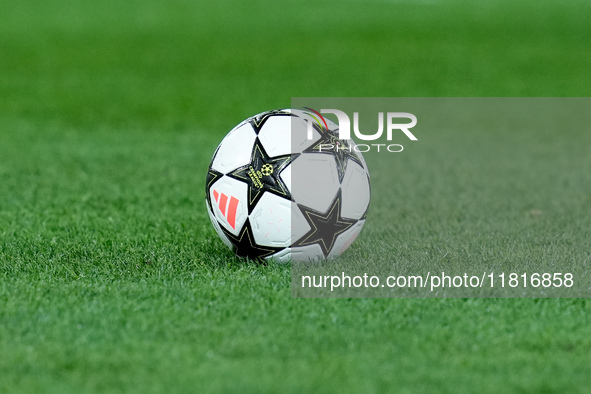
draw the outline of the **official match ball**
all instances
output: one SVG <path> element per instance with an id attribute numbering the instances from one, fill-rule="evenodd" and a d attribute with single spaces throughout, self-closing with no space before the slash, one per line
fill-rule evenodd
<path id="1" fill-rule="evenodd" d="M 212 224 L 222 241 L 238 255 L 255 260 L 273 260 L 281 262 L 331 259 L 343 253 L 358 236 L 367 218 L 370 196 L 370 179 L 366 163 L 357 145 L 351 140 L 339 140 L 338 126 L 314 110 L 283 109 L 261 113 L 243 121 L 228 133 L 215 152 L 206 176 L 206 205 Z"/>

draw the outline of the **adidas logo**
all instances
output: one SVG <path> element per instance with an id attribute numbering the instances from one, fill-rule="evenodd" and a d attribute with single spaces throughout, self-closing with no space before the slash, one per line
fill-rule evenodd
<path id="1" fill-rule="evenodd" d="M 219 193 L 214 189 L 213 194 L 214 198 L 222 215 L 225 217 L 229 225 L 234 229 L 235 229 L 236 212 L 239 201 L 238 199 L 232 196 L 228 200 L 228 196 L 223 193 Z"/>

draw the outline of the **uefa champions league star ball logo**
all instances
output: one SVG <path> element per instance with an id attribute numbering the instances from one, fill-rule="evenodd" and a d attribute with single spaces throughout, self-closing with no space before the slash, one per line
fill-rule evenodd
<path id="1" fill-rule="evenodd" d="M 307 127 L 310 111 L 286 109 L 265 112 L 244 120 L 226 136 L 217 149 L 209 168 L 206 183 L 206 199 L 208 212 L 213 226 L 223 242 L 239 256 L 283 262 L 334 258 L 344 252 L 359 234 L 366 220 L 370 199 L 369 173 L 362 154 L 350 148 L 356 146 L 352 140 L 340 140 L 335 124 L 313 113 L 323 124 L 315 123 L 311 139 L 307 139 Z M 320 149 L 321 145 L 330 143 L 344 148 L 332 151 Z"/>
<path id="2" fill-rule="evenodd" d="M 261 171 L 260 171 L 262 175 L 267 176 L 271 175 L 273 172 L 273 166 L 272 166 L 269 164 L 264 164 L 261 169 Z"/>
<path id="3" fill-rule="evenodd" d="M 262 189 L 264 186 L 262 180 L 264 176 L 269 176 L 273 174 L 274 170 L 273 165 L 266 163 L 259 170 L 255 170 L 252 166 L 249 166 L 249 170 L 246 174 L 250 177 L 254 184 L 258 189 Z"/>

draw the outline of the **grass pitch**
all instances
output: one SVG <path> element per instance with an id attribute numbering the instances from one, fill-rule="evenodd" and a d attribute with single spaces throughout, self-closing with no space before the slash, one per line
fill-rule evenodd
<path id="1" fill-rule="evenodd" d="M 103 1 L 64 0 L 54 4 L 40 0 L 4 0 L 0 5 L 0 392 L 278 392 L 436 392 L 586 392 L 590 384 L 591 308 L 586 300 L 476 299 L 419 300 L 363 299 L 291 299 L 289 267 L 246 263 L 234 257 L 216 237 L 204 208 L 203 185 L 207 163 L 223 135 L 241 119 L 267 109 L 289 106 L 291 96 L 585 96 L 591 87 L 590 6 L 581 0 L 558 5 L 553 2 L 362 1 L 284 2 Z M 401 208 L 400 228 L 409 230 L 406 253 L 434 252 L 440 244 L 450 245 L 457 260 L 484 250 L 462 249 L 463 234 L 480 246 L 475 230 L 478 219 L 490 225 L 499 242 L 484 242 L 506 261 L 520 261 L 533 253 L 556 252 L 581 264 L 589 264 L 589 218 L 591 189 L 587 175 L 589 136 L 579 134 L 574 141 L 534 139 L 525 155 L 495 158 L 500 167 L 489 172 L 490 157 L 466 152 L 467 167 L 435 166 L 418 185 L 411 169 L 396 174 L 404 188 L 391 191 L 416 203 Z M 526 226 L 479 206 L 484 200 L 520 213 L 539 208 L 543 225 Z M 370 219 L 352 253 L 370 252 L 386 242 Z M 516 175 L 518 193 L 512 194 L 497 177 L 501 171 Z M 420 192 L 430 180 L 437 180 L 441 199 Z M 444 161 L 446 150 L 454 152 L 453 135 L 434 154 Z M 388 177 L 388 169 L 374 169 L 373 180 Z M 527 158 L 541 158 L 542 168 L 529 165 Z M 374 180 L 374 197 L 386 187 Z M 464 191 L 468 185 L 478 185 L 477 194 Z M 419 156 L 415 159 L 426 169 L 429 161 Z"/>

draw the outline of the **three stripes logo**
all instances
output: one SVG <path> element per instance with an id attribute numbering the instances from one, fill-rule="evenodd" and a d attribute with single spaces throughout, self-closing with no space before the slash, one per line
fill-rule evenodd
<path id="1" fill-rule="evenodd" d="M 236 218 L 236 214 L 239 200 L 233 196 L 229 197 L 223 193 L 219 193 L 215 190 L 213 190 L 213 195 L 216 202 L 221 213 L 226 219 L 229 225 L 235 230 Z"/>

